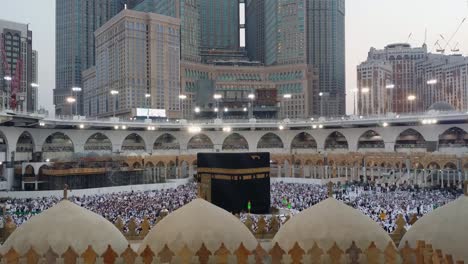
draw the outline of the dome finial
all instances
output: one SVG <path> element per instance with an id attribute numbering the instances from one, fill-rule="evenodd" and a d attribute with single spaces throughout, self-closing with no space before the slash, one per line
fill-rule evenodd
<path id="1" fill-rule="evenodd" d="M 67 200 L 68 198 L 68 185 L 66 184 L 64 185 L 63 196 L 63 200 Z"/>
<path id="2" fill-rule="evenodd" d="M 328 198 L 333 198 L 333 183 L 330 181 L 328 184 Z"/>

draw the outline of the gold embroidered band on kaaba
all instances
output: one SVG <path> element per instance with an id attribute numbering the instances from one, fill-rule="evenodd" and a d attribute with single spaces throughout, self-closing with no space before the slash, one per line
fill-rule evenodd
<path id="1" fill-rule="evenodd" d="M 210 174 L 202 173 L 204 174 L 200 174 L 200 176 L 202 179 L 206 178 L 222 180 L 245 180 L 258 179 L 262 179 L 270 176 L 268 175 L 270 174 L 261 174 L 249 175 L 251 174 L 243 175 L 237 175 L 233 176 L 227 175 L 214 174 Z"/>
<path id="2" fill-rule="evenodd" d="M 253 168 L 243 169 L 236 169 L 216 168 L 209 168 L 204 167 L 200 168 L 197 168 L 197 173 L 219 174 L 224 175 L 242 175 L 253 174 L 270 173 L 270 167 Z"/>

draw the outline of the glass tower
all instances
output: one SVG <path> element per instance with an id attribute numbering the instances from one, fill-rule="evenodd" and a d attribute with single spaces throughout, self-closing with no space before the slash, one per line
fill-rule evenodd
<path id="1" fill-rule="evenodd" d="M 200 5 L 201 37 L 201 45 L 203 49 L 214 49 L 237 50 L 239 49 L 239 0 L 200 0 Z"/>
<path id="2" fill-rule="evenodd" d="M 199 62 L 200 60 L 200 25 L 199 4 L 199 0 L 145 0 L 132 9 L 134 10 L 144 12 L 150 12 L 173 17 L 180 18 L 181 22 L 181 34 L 180 38 L 181 42 L 181 59 L 186 61 Z"/>
<path id="3" fill-rule="evenodd" d="M 317 67 L 319 71 L 319 91 L 315 91 L 316 93 L 313 104 L 315 113 L 320 113 L 320 105 L 328 105 L 323 110 L 323 116 L 337 116 L 345 114 L 345 0 L 307 0 L 307 15 L 308 37 L 307 41 L 308 53 L 308 63 Z M 318 96 L 321 91 L 322 97 Z"/>
<path id="4" fill-rule="evenodd" d="M 77 97 L 77 110 L 78 114 L 82 113 L 82 102 L 80 94 L 72 94 L 71 87 L 82 87 L 82 71 L 91 67 L 95 64 L 95 50 L 94 31 L 100 27 L 116 14 L 123 9 L 125 2 L 130 7 L 139 3 L 142 0 L 56 0 L 56 85 L 54 91 L 54 98 L 55 110 L 57 115 L 70 115 L 72 107 L 66 105 L 66 98 L 69 96 Z"/>

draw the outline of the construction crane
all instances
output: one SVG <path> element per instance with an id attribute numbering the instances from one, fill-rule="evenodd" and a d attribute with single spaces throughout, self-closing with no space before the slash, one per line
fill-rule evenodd
<path id="1" fill-rule="evenodd" d="M 459 51 L 458 46 L 459 43 L 452 47 L 450 44 L 460 30 L 463 25 L 466 21 L 467 17 L 463 18 L 459 25 L 457 27 L 453 34 L 452 34 L 448 40 L 446 40 L 444 36 L 441 34 L 440 33 L 441 41 L 442 39 L 445 43 L 445 45 L 443 48 L 440 44 L 439 40 L 437 41 L 435 45 L 439 47 L 438 48 L 436 51 L 441 53 L 444 54 L 448 47 L 452 53 L 453 52 L 457 52 Z"/>
<path id="2" fill-rule="evenodd" d="M 410 43 L 409 42 L 411 38 L 413 33 L 411 32 L 408 36 L 406 42 L 406 43 Z"/>
<path id="3" fill-rule="evenodd" d="M 444 48 L 440 45 L 439 40 L 437 40 L 434 45 L 435 47 L 436 45 L 436 52 L 443 54 L 445 53 L 445 49 L 442 49 Z"/>
<path id="4" fill-rule="evenodd" d="M 0 52 L 5 76 L 11 76 L 10 83 L 10 88 L 9 109 L 16 109 L 17 105 L 17 93 L 19 92 L 19 88 L 21 84 L 23 66 L 21 58 L 17 58 L 16 64 L 16 68 L 14 73 L 10 70 L 10 66 L 8 62 L 8 59 L 6 55 L 5 44 L 4 46 L 5 41 L 4 38 L 6 37 L 2 33 L 0 40 Z"/>

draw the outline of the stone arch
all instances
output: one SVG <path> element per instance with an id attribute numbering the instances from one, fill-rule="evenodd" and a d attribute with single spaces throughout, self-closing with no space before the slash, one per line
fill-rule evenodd
<path id="1" fill-rule="evenodd" d="M 144 139 L 139 135 L 135 133 L 132 133 L 125 138 L 122 144 L 121 150 L 124 151 L 145 151 L 146 147 Z"/>
<path id="2" fill-rule="evenodd" d="M 358 149 L 364 149 L 362 148 L 371 149 L 383 149 L 385 148 L 385 144 L 381 135 L 375 131 L 373 130 L 368 130 L 361 135 L 358 140 Z"/>
<path id="3" fill-rule="evenodd" d="M 36 175 L 34 168 L 32 165 L 27 165 L 25 168 L 23 176 L 26 177 L 35 177 Z"/>
<path id="4" fill-rule="evenodd" d="M 148 162 L 146 162 L 145 165 L 146 168 L 151 168 L 155 167 L 153 163 L 150 161 Z"/>
<path id="5" fill-rule="evenodd" d="M 184 160 L 180 164 L 180 174 L 182 178 L 186 178 L 190 177 L 189 172 L 189 166 L 188 162 Z"/>
<path id="6" fill-rule="evenodd" d="M 74 144 L 72 140 L 71 140 L 69 136 L 61 132 L 55 132 L 47 137 L 42 147 L 42 152 L 69 152 L 73 153 L 74 151 Z"/>
<path id="7" fill-rule="evenodd" d="M 134 169 L 139 169 L 143 166 L 139 163 L 141 162 L 134 162 L 132 166 Z"/>
<path id="8" fill-rule="evenodd" d="M 341 133 L 337 131 L 334 131 L 326 138 L 325 143 L 325 148 L 326 150 L 343 149 L 348 149 L 348 142 L 345 136 Z"/>
<path id="9" fill-rule="evenodd" d="M 428 169 L 440 169 L 441 167 L 437 162 L 433 161 L 429 163 L 426 167 Z"/>
<path id="10" fill-rule="evenodd" d="M 19 137 L 17 141 L 16 147 L 16 151 L 17 153 L 21 153 L 25 152 L 26 153 L 30 153 L 34 152 L 34 144 L 35 146 L 34 140 L 32 136 L 28 131 L 24 131 Z"/>
<path id="11" fill-rule="evenodd" d="M 166 173 L 165 174 L 166 167 L 164 163 L 165 162 L 160 161 L 156 164 L 155 169 L 155 173 L 157 178 L 160 179 L 164 177 L 165 177 Z"/>
<path id="12" fill-rule="evenodd" d="M 170 161 L 167 165 L 166 169 L 167 171 L 167 179 L 175 179 L 177 178 L 176 167 L 176 163 L 174 161 Z"/>
<path id="13" fill-rule="evenodd" d="M 407 129 L 400 133 L 396 139 L 395 144 L 395 150 L 403 148 L 426 148 L 426 141 L 420 132 L 419 132 L 414 129 Z"/>
<path id="14" fill-rule="evenodd" d="M 447 162 L 444 166 L 444 169 L 448 169 L 455 170 L 459 167 L 454 163 L 452 162 Z"/>
<path id="15" fill-rule="evenodd" d="M 102 151 L 111 152 L 112 150 L 112 143 L 110 139 L 105 135 L 102 133 L 98 132 L 88 137 L 88 138 L 85 143 L 84 148 L 85 151 Z"/>
<path id="16" fill-rule="evenodd" d="M 283 142 L 279 136 L 271 132 L 266 134 L 261 137 L 257 144 L 257 149 L 265 149 L 280 148 L 284 148 L 284 146 Z"/>
<path id="17" fill-rule="evenodd" d="M 176 137 L 171 134 L 167 133 L 164 133 L 156 139 L 153 145 L 153 150 L 178 150 L 180 149 L 180 145 Z"/>
<path id="18" fill-rule="evenodd" d="M 291 149 L 317 149 L 317 143 L 314 137 L 308 133 L 306 132 L 301 132 L 295 136 L 291 143 Z"/>
<path id="19" fill-rule="evenodd" d="M 468 147 L 468 133 L 464 130 L 458 127 L 453 127 L 448 129 L 442 133 L 439 137 L 439 141 L 438 143 L 439 147 Z"/>
<path id="20" fill-rule="evenodd" d="M 415 162 L 412 166 L 413 169 L 417 169 L 419 170 L 424 169 L 424 165 L 423 164 L 419 162 Z"/>
<path id="21" fill-rule="evenodd" d="M 4 131 L 0 131 L 0 152 L 4 152 L 6 157 L 7 155 L 7 154 L 9 151 L 9 144 L 8 140 L 6 136 L 3 132 Z"/>
<path id="22" fill-rule="evenodd" d="M 44 175 L 44 170 L 50 169 L 48 165 L 41 165 L 43 166 L 39 167 L 37 174 L 38 176 L 38 180 L 42 181 L 46 181 L 48 176 Z"/>
<path id="23" fill-rule="evenodd" d="M 187 149 L 213 149 L 214 147 L 214 145 L 212 141 L 207 135 L 203 134 L 197 134 L 190 139 L 187 145 Z"/>
<path id="24" fill-rule="evenodd" d="M 222 147 L 222 150 L 248 150 L 249 146 L 247 140 L 243 136 L 238 133 L 232 133 L 224 139 Z"/>

